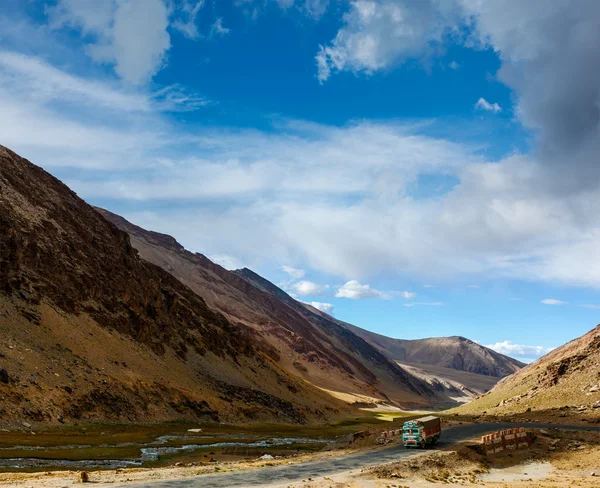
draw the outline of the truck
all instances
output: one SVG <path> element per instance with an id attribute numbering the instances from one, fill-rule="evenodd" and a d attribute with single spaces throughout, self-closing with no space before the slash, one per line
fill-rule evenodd
<path id="1" fill-rule="evenodd" d="M 441 422 L 439 417 L 433 416 L 424 417 L 408 421 L 403 424 L 402 435 L 402 441 L 405 447 L 419 447 L 423 449 L 425 448 L 427 444 L 435 444 L 439 439 L 441 432 Z"/>

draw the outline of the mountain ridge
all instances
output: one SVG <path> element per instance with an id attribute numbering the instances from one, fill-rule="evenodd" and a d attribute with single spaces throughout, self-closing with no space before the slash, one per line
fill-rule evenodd
<path id="1" fill-rule="evenodd" d="M 131 234 L 133 245 L 137 247 L 143 257 L 171 272 L 207 300 L 211 306 L 240 320 L 246 319 L 260 322 L 267 320 L 258 311 L 264 308 L 264 300 L 270 304 L 266 316 L 279 323 L 279 328 L 273 325 L 267 328 L 263 322 L 254 325 L 277 351 L 288 346 L 282 343 L 290 338 L 281 336 L 291 332 L 305 345 L 295 344 L 292 352 L 308 352 L 311 347 L 320 355 L 324 349 L 317 342 L 322 339 L 324 333 L 337 341 L 338 347 L 345 351 L 358 351 L 360 357 L 372 364 L 381 366 L 391 375 L 400 376 L 412 391 L 423 390 L 423 380 L 419 380 L 377 344 L 370 341 L 374 334 L 341 321 L 293 298 L 268 280 L 247 268 L 229 272 L 201 254 L 188 252 L 179 244 L 169 247 L 163 245 L 164 235 L 147 231 L 104 209 L 97 209 L 106 217 Z M 391 398 L 382 391 L 374 392 L 372 387 L 377 378 L 370 370 L 365 370 L 364 364 L 347 354 L 338 352 L 333 365 L 347 373 L 359 372 L 375 398 L 379 392 L 380 401 Z M 427 394 L 432 397 L 441 392 L 440 383 L 451 384 L 445 394 L 459 396 L 465 393 L 458 390 L 455 379 L 443 378 L 425 382 Z M 297 374 L 325 389 L 335 391 L 334 386 L 321 378 L 316 380 L 304 369 L 308 366 L 301 361 L 291 361 Z M 238 291 L 233 291 L 223 284 L 219 285 L 209 277 L 207 273 L 214 273 Z M 476 391 L 465 388 L 470 396 L 487 390 L 478 384 Z M 242 287 L 237 279 L 241 279 L 253 286 L 255 290 Z M 236 305 L 226 298 L 228 293 L 236 300 Z M 481 384 L 488 385 L 494 381 L 481 380 Z M 309 355 L 309 363 L 318 360 Z M 358 395 L 361 390 L 349 389 Z M 279 341 L 273 340 L 272 335 L 278 336 Z M 169 242 L 178 242 L 169 236 Z M 245 304 L 248 298 L 254 301 Z M 245 306 L 242 312 L 236 309 Z M 379 336 L 389 341 L 395 340 Z M 308 344 L 302 339 L 308 339 Z"/>
<path id="2" fill-rule="evenodd" d="M 461 370 L 467 372 L 500 378 L 511 375 L 526 365 L 519 361 L 485 347 L 467 338 L 460 336 L 436 337 L 421 339 L 394 339 L 347 324 L 352 330 L 379 349 L 392 359 L 418 364 L 426 364 Z"/>

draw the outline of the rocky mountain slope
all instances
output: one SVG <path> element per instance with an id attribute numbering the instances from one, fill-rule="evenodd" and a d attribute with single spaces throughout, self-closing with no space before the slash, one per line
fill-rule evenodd
<path id="1" fill-rule="evenodd" d="M 127 234 L 117 228 L 54 177 L 0 145 L 0 422 L 23 421 L 47 422 L 200 419 L 219 421 L 276 420 L 299 422 L 322 419 L 347 412 L 348 406 L 286 371 L 280 365 L 277 350 L 265 344 L 255 329 L 240 320 L 232 321 L 210 307 L 206 301 L 160 267 L 140 258 Z M 369 374 L 368 370 L 361 372 L 347 360 L 347 374 Z M 423 398 L 417 386 L 405 385 L 415 398 Z M 239 286 L 252 290 L 253 286 L 239 278 Z M 165 238 L 164 245 L 176 245 Z M 335 363 L 335 355 L 327 359 Z"/>
<path id="2" fill-rule="evenodd" d="M 590 332 L 556 349 L 497 384 L 491 391 L 469 404 L 458 408 L 457 412 L 471 414 L 480 414 L 485 411 L 489 414 L 510 414 L 541 411 L 565 410 L 570 407 L 583 415 L 589 415 L 600 419 L 600 325 Z"/>
<path id="3" fill-rule="evenodd" d="M 331 317 L 305 306 L 268 281 L 248 269 L 231 272 L 212 262 L 203 255 L 186 251 L 172 237 L 145 230 L 106 210 L 98 209 L 105 217 L 130 235 L 132 244 L 144 259 L 163 268 L 200 295 L 212 309 L 219 311 L 233 323 L 249 327 L 261 337 L 261 342 L 269 347 L 281 368 L 330 393 L 349 402 L 369 403 L 383 401 L 404 407 L 424 407 L 440 400 L 428 384 L 409 374 L 376 348 Z"/>
<path id="4" fill-rule="evenodd" d="M 446 368 L 499 378 L 512 374 L 521 369 L 526 364 L 480 345 L 466 338 L 457 336 L 408 340 L 390 338 L 347 324 L 350 329 L 391 358 L 397 361 L 419 365 L 429 365 Z"/>

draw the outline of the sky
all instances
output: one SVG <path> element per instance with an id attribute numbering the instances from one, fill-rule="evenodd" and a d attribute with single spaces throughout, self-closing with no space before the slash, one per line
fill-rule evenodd
<path id="1" fill-rule="evenodd" d="M 191 251 L 203 253 L 228 269 L 248 266 L 298 298 L 340 319 L 395 338 L 461 335 L 527 362 L 592 329 L 600 320 L 600 167 L 600 3 L 595 0 L 249 0 L 0 0 L 0 142 L 55 175 L 91 204 L 102 206 L 145 228 L 171 234 Z"/>

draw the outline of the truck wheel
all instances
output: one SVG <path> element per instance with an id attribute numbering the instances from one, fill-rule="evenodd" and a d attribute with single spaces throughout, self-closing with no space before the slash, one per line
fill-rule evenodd
<path id="1" fill-rule="evenodd" d="M 425 449 L 426 447 L 426 442 L 425 440 L 421 440 L 420 445 L 421 449 Z"/>

